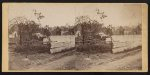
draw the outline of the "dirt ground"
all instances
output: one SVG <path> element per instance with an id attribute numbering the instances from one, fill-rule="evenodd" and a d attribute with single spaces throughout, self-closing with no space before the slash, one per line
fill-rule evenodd
<path id="1" fill-rule="evenodd" d="M 28 56 L 25 54 L 15 53 L 11 53 L 10 51 L 10 58 L 11 58 L 9 62 L 10 67 L 8 68 L 11 70 L 140 70 L 142 69 L 141 48 L 138 48 L 138 49 L 127 51 L 129 52 L 125 52 L 113 54 L 108 52 L 106 53 L 99 53 L 89 54 L 80 52 L 76 52 L 75 48 L 74 50 L 73 50 L 60 53 L 52 54 L 46 53 L 42 53 L 28 54 Z"/>
<path id="2" fill-rule="evenodd" d="M 30 52 L 26 53 L 18 53 L 14 51 L 13 47 L 10 46 L 9 49 L 9 69 L 12 70 L 141 70 L 142 68 L 142 60 L 141 47 L 135 49 L 131 49 L 127 51 L 119 53 L 113 53 L 113 54 L 109 52 L 101 53 L 100 52 L 94 53 L 88 53 L 78 52 L 74 49 L 64 52 L 57 53 L 51 54 L 50 55 L 49 51 L 40 50 L 44 52 L 37 52 L 39 53 L 33 52 L 38 50 L 30 51 L 32 50 L 27 50 Z M 50 38 L 54 41 L 52 45 L 52 46 L 56 47 L 57 46 L 61 47 L 61 45 L 65 45 L 70 47 L 74 46 L 74 36 L 54 36 Z M 133 36 L 129 35 L 131 36 L 114 36 L 114 41 L 125 42 L 130 42 L 130 44 L 126 44 L 131 46 L 133 45 L 139 45 L 141 42 L 140 36 Z M 63 44 L 59 45 L 61 44 L 57 44 L 61 42 Z M 70 44 L 65 44 L 63 43 L 72 43 Z M 63 37 L 63 40 L 60 40 L 60 38 L 62 39 Z M 120 43 L 116 43 L 119 44 L 120 46 Z M 116 48 L 115 50 L 117 51 Z M 120 50 L 119 48 L 118 51 Z M 132 41 L 132 45 L 131 44 Z M 122 40 L 123 39 L 125 40 Z M 128 40 L 129 39 L 131 40 Z"/>

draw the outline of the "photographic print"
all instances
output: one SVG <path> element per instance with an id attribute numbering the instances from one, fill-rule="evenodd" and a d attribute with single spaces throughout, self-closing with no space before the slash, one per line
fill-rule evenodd
<path id="1" fill-rule="evenodd" d="M 147 4 L 141 3 L 3 3 L 3 36 L 2 45 L 3 43 L 2 49 L 3 59 L 2 61 L 3 65 L 2 71 L 7 72 L 40 72 L 146 72 L 148 67 L 148 62 L 147 64 L 148 57 L 147 38 L 148 34 L 147 21 L 147 8 L 148 8 Z"/>

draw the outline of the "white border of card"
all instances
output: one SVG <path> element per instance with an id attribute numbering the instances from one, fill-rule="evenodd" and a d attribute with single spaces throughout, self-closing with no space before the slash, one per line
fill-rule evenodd
<path id="1" fill-rule="evenodd" d="M 3 3 L 2 6 L 2 11 L 3 9 L 2 14 L 2 72 L 147 72 L 148 70 L 148 5 L 145 3 L 132 3 L 135 4 L 141 4 L 142 8 L 142 36 L 142 70 L 10 70 L 8 69 L 9 65 L 8 64 L 9 59 L 8 52 L 9 54 L 8 49 L 8 37 L 7 39 L 8 35 L 8 17 L 9 19 L 8 12 L 9 9 L 8 8 L 15 5 L 19 7 L 21 7 L 25 5 L 35 5 L 40 6 L 44 5 L 47 6 L 51 5 L 52 6 L 56 6 L 60 4 L 61 5 L 66 5 L 68 6 L 73 4 L 80 5 L 90 4 L 93 5 L 103 5 L 116 4 L 114 3 Z M 117 2 L 116 5 L 118 4 Z M 13 10 L 16 11 L 18 10 Z M 25 10 L 24 12 L 26 12 Z"/>

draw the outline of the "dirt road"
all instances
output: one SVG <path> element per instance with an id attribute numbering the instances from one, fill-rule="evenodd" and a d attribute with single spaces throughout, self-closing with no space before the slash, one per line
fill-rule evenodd
<path id="1" fill-rule="evenodd" d="M 34 66 L 34 67 L 28 69 L 37 70 L 140 70 L 142 68 L 141 55 L 141 49 L 136 49 L 138 50 L 135 50 L 127 52 L 119 53 L 115 54 L 107 53 L 102 53 L 88 54 L 76 52 L 71 55 L 69 55 L 54 61 L 45 63 L 46 64 L 42 64 L 38 66 Z"/>
<path id="2" fill-rule="evenodd" d="M 141 57 L 141 52 L 140 51 L 138 52 L 134 53 L 136 54 L 130 55 L 125 57 L 111 62 L 102 64 L 103 65 L 97 65 L 90 68 L 90 69 L 94 70 L 92 69 L 99 70 L 139 70 L 143 67 L 140 66 L 142 66 Z"/>

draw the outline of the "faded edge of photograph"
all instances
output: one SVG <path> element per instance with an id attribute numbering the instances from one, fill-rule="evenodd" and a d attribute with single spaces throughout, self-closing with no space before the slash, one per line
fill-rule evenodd
<path id="1" fill-rule="evenodd" d="M 147 13 L 148 8 L 147 4 L 141 3 L 81 3 L 3 3 L 3 37 L 2 44 L 3 42 L 2 60 L 3 66 L 3 71 L 12 72 L 34 72 L 38 71 L 45 72 L 102 72 L 143 72 L 148 71 L 148 41 L 147 43 L 148 29 L 147 27 L 148 23 L 148 11 Z"/>

